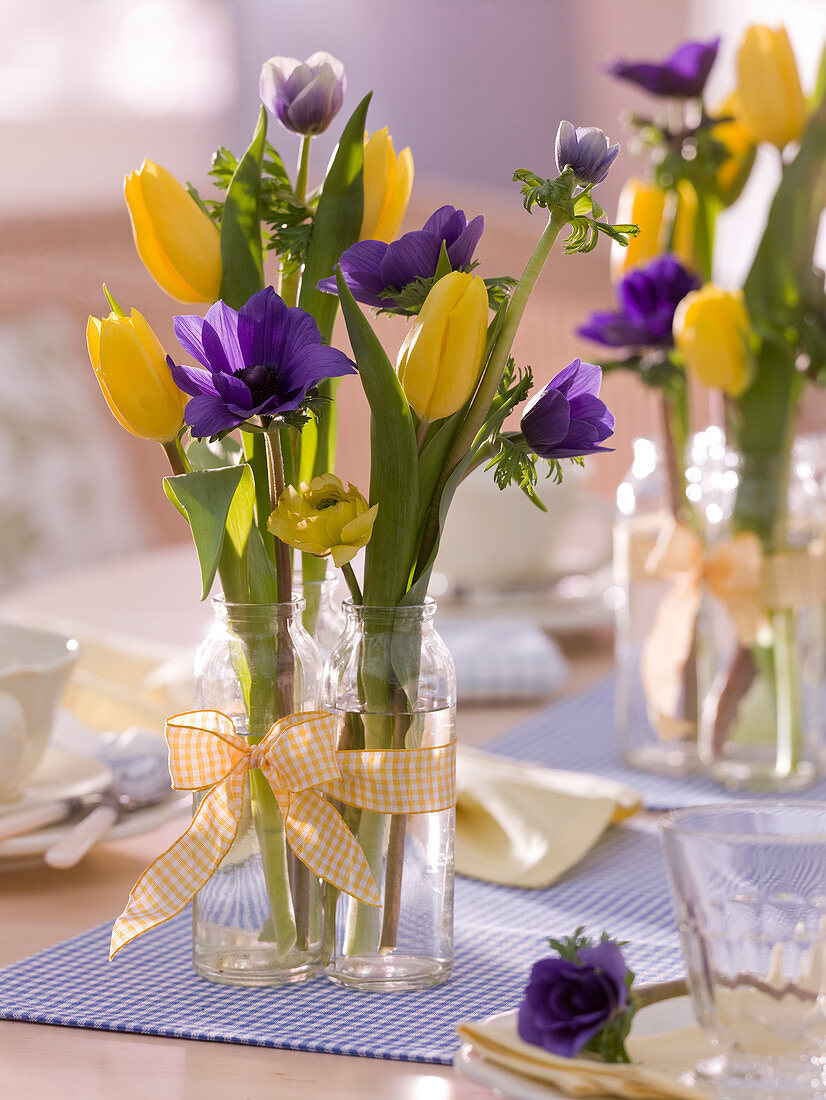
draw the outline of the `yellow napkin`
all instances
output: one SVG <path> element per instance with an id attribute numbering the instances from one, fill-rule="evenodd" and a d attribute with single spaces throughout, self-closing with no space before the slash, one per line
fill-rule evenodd
<path id="1" fill-rule="evenodd" d="M 640 805 L 640 794 L 628 787 L 608 779 L 577 772 L 555 770 L 460 746 L 457 756 L 456 870 L 461 874 L 503 885 L 532 888 L 546 888 L 583 857 L 598 840 L 607 826 L 634 813 Z"/>
<path id="2" fill-rule="evenodd" d="M 97 631 L 84 627 L 77 629 L 70 623 L 62 623 L 59 628 L 66 630 L 80 642 L 80 655 L 63 699 L 63 705 L 85 726 L 100 732 L 136 725 L 163 734 L 165 720 L 169 715 L 191 709 L 193 700 L 192 652 L 173 646 L 107 631 Z"/>
<path id="3" fill-rule="evenodd" d="M 654 1035 L 629 1038 L 626 1045 L 633 1064 L 607 1064 L 583 1058 L 570 1059 L 553 1055 L 520 1039 L 516 1029 L 516 1012 L 509 1012 L 478 1022 L 463 1022 L 458 1027 L 461 1037 L 493 1064 L 530 1079 L 541 1082 L 570 1097 L 621 1098 L 625 1100 L 711 1100 L 710 1095 L 701 1089 L 682 1085 L 678 1079 L 681 1073 L 693 1068 L 698 1061 L 714 1054 L 713 1048 L 698 1027 L 689 1027 Z"/>

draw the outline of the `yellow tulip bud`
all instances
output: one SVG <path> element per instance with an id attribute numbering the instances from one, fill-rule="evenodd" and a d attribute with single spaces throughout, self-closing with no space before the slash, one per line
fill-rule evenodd
<path id="1" fill-rule="evenodd" d="M 359 239 L 392 242 L 397 236 L 406 212 L 412 189 L 414 170 L 413 158 L 409 147 L 395 155 L 392 138 L 386 127 L 365 138 L 364 153 L 364 210 Z"/>
<path id="2" fill-rule="evenodd" d="M 461 408 L 474 391 L 480 374 L 487 333 L 488 297 L 483 278 L 463 272 L 451 272 L 436 282 L 428 294 L 400 350 L 397 362 L 398 376 L 408 402 L 421 419 L 431 421 L 447 417 Z"/>
<path id="3" fill-rule="evenodd" d="M 302 552 L 322 557 L 331 555 L 336 566 L 340 567 L 352 560 L 358 550 L 369 543 L 379 504 L 369 507 L 365 499 L 355 486 L 349 484 L 347 491 L 335 475 L 328 473 L 301 484 L 300 491 L 289 485 L 279 496 L 277 506 L 268 520 L 268 528 L 275 537 Z"/>
<path id="4" fill-rule="evenodd" d="M 739 120 L 754 140 L 772 143 L 782 149 L 788 142 L 797 139 L 802 132 L 806 119 L 806 106 L 794 55 L 785 27 L 774 29 L 763 25 L 752 25 L 746 31 L 737 55 L 738 93 Z"/>
<path id="5" fill-rule="evenodd" d="M 731 205 L 740 195 L 748 179 L 756 154 L 756 146 L 750 134 L 739 120 L 742 112 L 739 103 L 739 94 L 733 91 L 714 113 L 714 117 L 726 118 L 730 119 L 712 126 L 710 133 L 713 138 L 724 146 L 728 154 L 719 167 L 716 176 L 716 189 L 724 205 Z"/>
<path id="6" fill-rule="evenodd" d="M 134 240 L 140 257 L 150 274 L 165 292 L 175 299 L 186 302 L 214 302 L 219 298 L 222 270 L 219 230 L 181 184 L 165 168 L 145 159 L 139 170 L 128 174 L 125 179 L 124 192 L 132 223 Z"/>
<path id="7" fill-rule="evenodd" d="M 719 388 L 732 397 L 740 396 L 749 386 L 753 375 L 753 365 L 749 347 L 751 327 L 742 291 L 729 292 L 719 289 L 710 283 L 690 293 L 678 304 L 673 323 L 674 344 L 682 354 L 687 369 L 705 386 Z"/>
<path id="8" fill-rule="evenodd" d="M 133 309 L 129 318 L 112 313 L 104 319 L 89 317 L 87 325 L 87 345 L 90 359 L 103 394 L 111 411 L 120 424 L 133 435 L 163 443 L 173 440 L 182 426 L 186 398 L 173 381 L 164 350 L 150 326 L 137 310 Z"/>
<path id="9" fill-rule="evenodd" d="M 697 211 L 697 198 L 695 190 L 688 181 L 681 180 L 674 191 L 665 191 L 655 183 L 632 177 L 627 180 L 621 192 L 618 205 L 617 222 L 637 224 L 641 230 L 638 236 L 629 238 L 628 247 L 623 247 L 613 241 L 611 248 L 611 274 L 615 282 L 631 270 L 645 264 L 665 252 L 671 252 L 687 267 L 696 268 L 693 242 Z"/>

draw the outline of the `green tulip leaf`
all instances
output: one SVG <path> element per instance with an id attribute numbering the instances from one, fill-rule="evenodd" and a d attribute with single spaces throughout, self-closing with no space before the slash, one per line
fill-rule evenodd
<path id="1" fill-rule="evenodd" d="M 222 301 L 237 310 L 254 294 L 264 286 L 260 217 L 261 197 L 261 175 L 267 124 L 266 111 L 262 108 L 251 144 L 237 165 L 228 188 L 221 221 L 220 236 L 222 271 L 220 294 Z"/>
<path id="2" fill-rule="evenodd" d="M 208 596 L 220 563 L 225 593 L 229 599 L 246 602 L 247 588 L 245 562 L 253 520 L 255 496 L 252 472 L 247 464 L 167 476 L 163 481 L 166 495 L 189 524 L 198 555 L 202 581 L 202 600 Z"/>
<path id="3" fill-rule="evenodd" d="M 338 290 L 350 341 L 358 367 L 363 388 L 371 409 L 371 454 L 370 505 L 378 503 L 379 507 L 371 538 L 366 548 L 364 597 L 366 605 L 397 605 L 404 596 L 413 562 L 417 531 L 418 475 L 418 457 L 412 415 L 395 371 L 371 326 L 356 303 L 339 269 L 337 273 Z"/>
<path id="4" fill-rule="evenodd" d="M 359 239 L 364 205 L 363 183 L 364 139 L 367 112 L 372 93 L 368 93 L 359 104 L 345 127 L 325 179 L 314 218 L 312 234 L 302 279 L 298 304 L 315 318 L 325 343 L 330 343 L 338 304 L 336 297 L 317 290 L 317 283 L 332 274 L 343 252 Z"/>

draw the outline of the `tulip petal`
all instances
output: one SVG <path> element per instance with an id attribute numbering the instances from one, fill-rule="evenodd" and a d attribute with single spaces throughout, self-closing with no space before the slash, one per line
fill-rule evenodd
<path id="1" fill-rule="evenodd" d="M 395 170 L 390 181 L 377 225 L 373 234 L 376 239 L 391 241 L 397 236 L 406 212 L 412 189 L 414 170 L 412 154 L 408 147 L 398 154 L 395 164 Z"/>

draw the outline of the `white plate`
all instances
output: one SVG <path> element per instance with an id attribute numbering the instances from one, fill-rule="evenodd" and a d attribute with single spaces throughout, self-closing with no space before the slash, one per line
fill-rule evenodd
<path id="1" fill-rule="evenodd" d="M 554 1088 L 493 1064 L 480 1055 L 471 1044 L 464 1044 L 454 1058 L 454 1067 L 459 1074 L 474 1082 L 488 1087 L 507 1100 L 565 1100 L 565 1095 Z M 691 1025 L 695 1022 L 689 997 L 685 996 L 657 1003 L 640 1010 L 633 1023 L 634 1035 L 653 1035 Z M 517 1016 L 515 1011 L 506 1015 Z"/>
<path id="2" fill-rule="evenodd" d="M 75 818 L 69 823 L 60 823 L 25 835 L 8 838 L 0 842 L 0 872 L 21 870 L 42 865 L 45 852 L 77 822 Z M 99 843 L 105 843 L 143 834 L 153 830 L 175 816 L 191 812 L 192 795 L 176 793 L 160 802 L 136 811 L 125 813 L 101 839 Z"/>
<path id="3" fill-rule="evenodd" d="M 112 776 L 108 766 L 94 757 L 50 745 L 45 749 L 44 755 L 20 796 L 13 800 L 0 802 L 0 815 L 5 812 L 16 811 L 35 803 L 67 798 L 79 797 L 101 792 L 109 786 Z"/>

